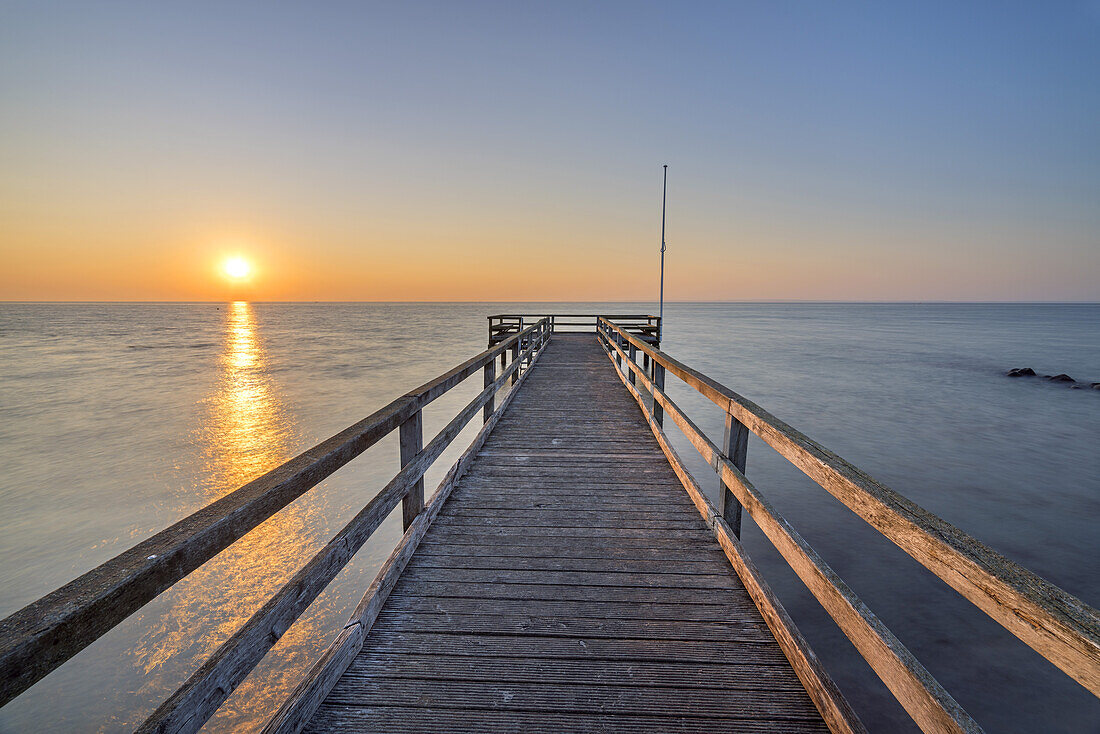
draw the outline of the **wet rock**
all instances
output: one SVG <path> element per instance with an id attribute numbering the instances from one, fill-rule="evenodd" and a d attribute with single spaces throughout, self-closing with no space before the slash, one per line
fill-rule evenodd
<path id="1" fill-rule="evenodd" d="M 1017 368 L 1009 370 L 1006 374 L 1010 377 L 1015 377 L 1036 376 L 1035 371 L 1029 367 Z"/>
<path id="2" fill-rule="evenodd" d="M 1100 390 L 1100 382 L 1095 382 L 1097 383 L 1091 383 L 1091 388 L 1095 390 Z"/>
<path id="3" fill-rule="evenodd" d="M 1077 382 L 1074 379 L 1066 374 L 1062 373 L 1049 378 L 1052 382 L 1071 383 Z"/>

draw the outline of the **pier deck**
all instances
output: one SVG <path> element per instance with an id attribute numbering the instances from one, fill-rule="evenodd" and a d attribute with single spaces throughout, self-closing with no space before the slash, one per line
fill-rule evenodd
<path id="1" fill-rule="evenodd" d="M 313 716 L 305 731 L 450 731 L 815 732 L 828 730 L 744 587 L 682 487 L 633 399 L 623 386 L 594 335 L 557 334 L 548 347 L 431 526 L 387 600 L 356 658 Z"/>

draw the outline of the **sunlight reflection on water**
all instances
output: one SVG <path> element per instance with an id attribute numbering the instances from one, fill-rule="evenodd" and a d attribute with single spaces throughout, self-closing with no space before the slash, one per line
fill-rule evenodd
<path id="1" fill-rule="evenodd" d="M 159 674 L 172 657 L 180 654 L 189 661 L 206 659 L 299 568 L 318 541 L 316 528 L 323 525 L 324 501 L 312 496 L 309 502 L 291 504 L 196 571 L 160 618 L 143 634 L 133 654 L 136 664 L 147 675 L 143 686 L 153 698 L 167 683 Z M 204 402 L 208 415 L 197 436 L 204 458 L 206 501 L 213 501 L 290 458 L 292 448 L 302 442 L 279 398 L 266 364 L 264 346 L 249 302 L 233 302 L 227 311 L 217 387 Z M 273 655 L 287 679 L 272 685 L 258 686 L 253 681 L 242 686 L 248 695 L 235 695 L 219 714 L 214 727 L 220 730 L 251 729 L 258 717 L 271 711 L 298 671 L 298 666 L 285 663 L 315 656 L 319 647 L 308 622 L 292 628 Z M 201 627 L 210 631 L 199 637 L 193 632 Z"/>

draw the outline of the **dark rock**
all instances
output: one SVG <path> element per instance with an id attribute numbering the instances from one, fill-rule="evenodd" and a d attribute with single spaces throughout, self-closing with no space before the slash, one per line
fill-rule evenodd
<path id="1" fill-rule="evenodd" d="M 1091 388 L 1095 390 L 1100 390 L 1100 382 L 1096 382 L 1098 383 L 1091 383 Z"/>
<path id="2" fill-rule="evenodd" d="M 1018 368 L 1010 370 L 1006 374 L 1010 377 L 1016 377 L 1035 376 L 1036 374 L 1032 368 L 1026 367 L 1024 368 Z"/>
<path id="3" fill-rule="evenodd" d="M 1072 383 L 1076 382 L 1073 378 L 1063 373 L 1064 374 L 1059 374 L 1049 378 L 1053 382 Z"/>

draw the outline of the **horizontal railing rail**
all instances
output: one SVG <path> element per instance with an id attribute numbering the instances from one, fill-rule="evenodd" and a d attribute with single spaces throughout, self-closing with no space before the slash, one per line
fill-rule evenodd
<path id="1" fill-rule="evenodd" d="M 538 313 L 523 313 L 521 314 L 496 314 L 488 316 L 490 346 L 498 341 L 522 330 L 526 324 L 545 318 L 549 319 L 551 331 L 555 332 L 578 327 L 584 330 L 597 331 L 600 319 L 605 318 L 612 320 L 625 330 L 652 344 L 659 344 L 661 317 L 647 314 L 614 314 Z"/>
<path id="2" fill-rule="evenodd" d="M 750 430 L 868 523 L 994 619 L 1093 693 L 1100 697 L 1100 612 L 1009 560 L 947 522 L 906 499 L 740 395 L 632 335 L 608 319 L 601 319 L 598 335 L 625 385 L 641 406 L 653 430 L 685 486 L 721 542 L 737 551 L 742 506 L 924 732 L 977 731 L 981 729 L 768 501 L 744 476 L 746 438 Z M 671 373 L 726 411 L 726 433 L 721 447 L 713 443 L 669 397 L 664 388 L 666 371 Z M 721 479 L 719 507 L 711 505 L 668 441 L 663 428 L 666 413 Z M 637 363 L 641 352 L 645 366 Z"/>
<path id="3" fill-rule="evenodd" d="M 551 336 L 549 319 L 543 319 L 394 401 L 368 417 L 0 621 L 0 705 L 7 703 L 158 595 L 396 429 L 400 435 L 401 471 L 323 548 L 192 675 L 143 725 L 141 731 L 197 731 L 400 502 L 406 534 L 424 512 L 423 474 L 481 408 L 486 426 L 498 418 L 495 396 L 510 380 L 515 387 Z M 426 447 L 422 447 L 422 408 L 482 369 L 485 387 Z M 496 361 L 499 356 L 503 365 L 510 351 L 512 362 L 497 375 Z"/>

